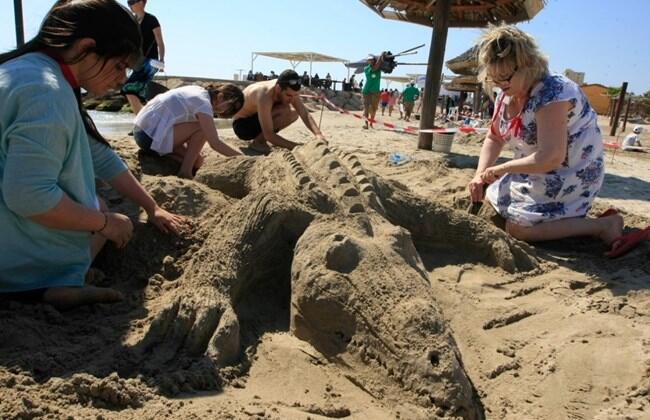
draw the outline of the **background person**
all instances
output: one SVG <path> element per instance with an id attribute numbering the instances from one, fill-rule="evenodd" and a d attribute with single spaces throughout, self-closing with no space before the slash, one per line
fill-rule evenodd
<path id="1" fill-rule="evenodd" d="M 419 90 L 415 87 L 415 83 L 411 82 L 403 91 L 401 95 L 401 100 L 403 104 L 404 112 L 404 120 L 409 122 L 412 113 L 415 105 L 415 101 L 419 95 Z"/>
<path id="2" fill-rule="evenodd" d="M 270 153 L 270 147 L 267 142 L 277 146 L 292 149 L 299 145 L 277 134 L 280 131 L 293 123 L 300 117 L 307 128 L 313 133 L 316 138 L 323 138 L 321 131 L 305 107 L 300 97 L 301 78 L 294 70 L 284 70 L 276 80 L 260 82 L 249 85 L 243 91 L 245 99 L 243 108 L 233 117 L 233 130 L 239 139 L 251 141 L 251 149 L 261 153 Z"/>
<path id="3" fill-rule="evenodd" d="M 150 60 L 156 60 L 163 64 L 165 60 L 165 48 L 160 24 L 157 18 L 152 14 L 145 12 L 145 7 L 148 0 L 126 0 L 129 6 L 139 24 L 142 37 L 142 49 L 145 59 L 140 69 L 133 71 L 126 83 L 122 86 L 121 91 L 126 97 L 135 115 L 137 115 L 142 108 L 146 97 L 146 89 L 161 65 Z"/>
<path id="4" fill-rule="evenodd" d="M 380 67 L 383 60 L 383 53 L 378 57 L 371 54 L 367 58 L 367 64 L 364 68 L 365 82 L 362 89 L 364 112 L 363 114 L 365 119 L 363 127 L 365 129 L 373 126 L 379 102 L 380 87 L 381 79 L 381 72 Z"/>
<path id="5" fill-rule="evenodd" d="M 642 147 L 639 137 L 643 130 L 643 126 L 635 126 L 631 133 L 627 135 L 624 139 L 622 143 L 622 150 L 627 151 L 635 151 L 644 152 L 636 147 Z"/>
<path id="6" fill-rule="evenodd" d="M 542 54 L 533 38 L 514 26 L 491 26 L 480 39 L 479 52 L 480 79 L 485 81 L 489 95 L 495 85 L 502 89 L 497 99 L 490 129 L 482 147 L 476 174 L 467 187 L 473 202 L 482 201 L 484 185 L 489 185 L 485 198 L 505 220 L 506 231 L 517 239 L 528 241 L 539 241 L 586 235 L 598 237 L 607 244 L 611 244 L 621 235 L 623 224 L 621 216 L 615 213 L 599 218 L 590 218 L 586 215 L 601 187 L 604 177 L 603 145 L 596 114 L 578 86 L 564 76 L 550 73 L 547 60 Z M 494 165 L 505 143 L 514 151 L 514 158 L 502 164 Z"/>
<path id="7" fill-rule="evenodd" d="M 227 84 L 206 87 L 186 86 L 170 90 L 153 98 L 135 118 L 134 138 L 139 147 L 146 151 L 152 151 L 161 156 L 167 155 L 182 163 L 177 176 L 191 179 L 195 170 L 198 170 L 202 163 L 200 153 L 206 142 L 216 151 L 226 156 L 234 156 L 242 154 L 220 140 L 213 118 L 217 116 L 225 118 L 231 117 L 243 107 L 244 97 L 242 92 L 236 85 Z"/>
<path id="8" fill-rule="evenodd" d="M 139 28 L 130 12 L 113 0 L 58 0 L 46 15 L 36 36 L 20 48 L 0 55 L 0 220 L 0 292 L 15 296 L 21 292 L 33 291 L 36 298 L 60 307 L 120 300 L 121 294 L 113 289 L 82 286 L 90 264 L 108 238 L 121 248 L 132 238 L 133 226 L 128 216 L 107 211 L 96 195 L 95 177 L 105 180 L 116 190 L 145 208 L 151 222 L 164 231 L 178 232 L 183 220 L 158 207 L 99 133 L 82 104 L 80 92 L 83 87 L 90 95 L 100 96 L 125 81 L 127 66 L 139 60 L 141 40 Z"/>

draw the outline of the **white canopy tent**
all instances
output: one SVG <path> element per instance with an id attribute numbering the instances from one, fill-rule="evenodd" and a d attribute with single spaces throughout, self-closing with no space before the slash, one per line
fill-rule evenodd
<path id="1" fill-rule="evenodd" d="M 289 61 L 294 70 L 300 63 L 309 61 L 310 65 L 309 70 L 310 81 L 311 81 L 312 69 L 312 62 L 335 62 L 348 63 L 348 60 L 343 59 L 315 52 L 251 52 L 251 71 L 253 71 L 255 59 L 259 56 L 265 56 Z"/>

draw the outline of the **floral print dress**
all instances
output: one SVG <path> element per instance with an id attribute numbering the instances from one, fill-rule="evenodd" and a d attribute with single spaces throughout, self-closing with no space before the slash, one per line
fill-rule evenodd
<path id="1" fill-rule="evenodd" d="M 517 225 L 530 226 L 543 222 L 565 218 L 584 217 L 590 208 L 595 197 L 599 191 L 604 178 L 604 166 L 602 136 L 597 123 L 597 116 L 591 107 L 587 99 L 577 84 L 561 75 L 549 74 L 533 87 L 527 102 L 519 115 L 510 120 L 506 119 L 503 93 L 498 97 L 493 121 L 492 129 L 498 129 L 501 137 L 513 150 L 515 159 L 529 156 L 537 150 L 537 127 L 535 113 L 544 106 L 556 102 L 569 102 L 570 108 L 567 117 L 568 138 L 565 159 L 559 168 L 543 174 L 531 174 L 507 173 L 489 186 L 486 192 L 486 198 L 502 217 Z"/>

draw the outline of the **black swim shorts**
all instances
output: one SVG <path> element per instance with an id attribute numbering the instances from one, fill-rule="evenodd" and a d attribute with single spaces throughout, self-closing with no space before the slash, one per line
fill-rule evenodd
<path id="1" fill-rule="evenodd" d="M 262 132 L 262 128 L 260 124 L 258 114 L 256 113 L 251 116 L 235 119 L 232 124 L 233 129 L 238 138 L 245 140 L 252 140 L 256 138 Z"/>

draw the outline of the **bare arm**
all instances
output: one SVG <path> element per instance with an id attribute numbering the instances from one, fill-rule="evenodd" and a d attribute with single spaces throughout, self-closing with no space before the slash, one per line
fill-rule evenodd
<path id="1" fill-rule="evenodd" d="M 184 219 L 159 207 L 155 201 L 139 182 L 135 178 L 127 169 L 110 180 L 110 185 L 119 193 L 137 204 L 145 210 L 148 216 L 148 220 L 164 233 L 172 232 L 178 236 L 184 223 Z"/>
<path id="2" fill-rule="evenodd" d="M 268 95 L 261 95 L 258 102 L 258 115 L 264 139 L 275 145 L 289 149 L 292 149 L 298 145 L 298 143 L 293 142 L 282 137 L 274 132 L 272 114 L 273 101 Z"/>
<path id="3" fill-rule="evenodd" d="M 515 159 L 487 169 L 492 171 L 494 176 L 499 176 L 509 172 L 516 173 L 545 173 L 560 167 L 566 156 L 567 146 L 567 115 L 569 108 L 569 102 L 558 102 L 547 105 L 536 112 L 537 130 L 537 137 L 538 147 L 537 151 L 528 156 L 519 159 Z"/>
<path id="4" fill-rule="evenodd" d="M 371 67 L 373 71 L 377 71 L 380 67 L 383 62 L 384 55 L 383 51 L 382 54 L 380 54 L 378 58 L 375 62 L 375 64 L 371 66 Z"/>
<path id="5" fill-rule="evenodd" d="M 315 136 L 317 138 L 324 138 L 319 128 L 304 105 L 299 96 L 292 100 L 292 104 L 305 125 Z"/>
<path id="6" fill-rule="evenodd" d="M 483 200 L 483 186 L 486 182 L 482 177 L 482 175 L 488 167 L 492 166 L 497 159 L 503 147 L 503 141 L 495 135 L 488 132 L 480 152 L 479 160 L 475 175 L 468 185 L 468 191 L 473 202 L 479 202 Z"/>
<path id="7" fill-rule="evenodd" d="M 48 211 L 30 217 L 31 220 L 44 226 L 51 228 L 64 230 L 85 231 L 89 232 L 94 231 L 98 231 L 104 225 L 104 216 L 101 211 L 94 209 L 88 208 L 72 200 L 65 194 L 56 206 Z"/>
<path id="8" fill-rule="evenodd" d="M 163 62 L 165 61 L 165 46 L 163 40 L 161 28 L 160 26 L 153 30 L 153 32 L 158 49 L 158 56 L 160 61 Z"/>
<path id="9" fill-rule="evenodd" d="M 201 129 L 208 143 L 212 149 L 225 156 L 237 156 L 242 154 L 239 152 L 220 140 L 212 116 L 202 113 L 198 113 L 197 116 Z"/>
<path id="10" fill-rule="evenodd" d="M 78 231 L 97 232 L 114 242 L 119 246 L 124 246 L 129 240 L 132 234 L 133 226 L 129 218 L 123 214 L 115 213 L 104 213 L 95 209 L 88 208 L 74 201 L 64 194 L 62 198 L 55 207 L 45 212 L 29 217 L 33 221 L 47 227 L 56 229 Z"/>

